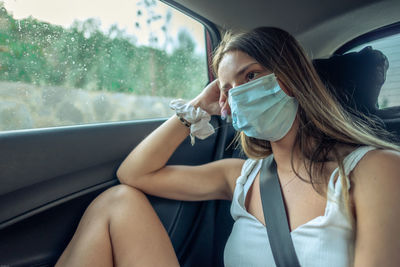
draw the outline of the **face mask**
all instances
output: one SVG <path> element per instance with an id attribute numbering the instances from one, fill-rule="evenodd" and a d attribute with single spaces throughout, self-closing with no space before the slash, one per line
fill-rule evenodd
<path id="1" fill-rule="evenodd" d="M 296 99 L 287 95 L 280 87 L 274 74 L 270 74 L 236 87 L 229 90 L 229 95 L 228 99 L 231 110 L 233 127 L 238 131 L 243 131 L 247 136 L 270 141 L 276 141 L 281 139 L 288 133 L 294 122 L 298 107 L 298 103 Z"/>

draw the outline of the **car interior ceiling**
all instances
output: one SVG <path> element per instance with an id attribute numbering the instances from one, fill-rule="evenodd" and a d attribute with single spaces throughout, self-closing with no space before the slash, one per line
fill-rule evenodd
<path id="1" fill-rule="evenodd" d="M 71 237 L 84 210 L 92 199 L 107 188 L 116 184 L 115 171 L 129 150 L 160 124 L 163 120 L 151 120 L 143 122 L 122 122 L 109 124 L 27 131 L 22 131 L 15 134 L 5 134 L 1 137 L 3 142 L 0 154 L 1 186 L 0 191 L 0 263 L 12 266 L 52 266 Z M 300 6 L 289 0 L 273 1 L 256 0 L 251 2 L 223 0 L 218 1 L 204 0 L 165 0 L 170 4 L 196 17 L 195 13 L 214 24 L 221 33 L 228 29 L 245 30 L 260 26 L 276 26 L 287 30 L 300 40 L 314 60 L 314 65 L 325 84 L 332 90 L 344 106 L 352 106 L 368 116 L 375 116 L 385 127 L 400 136 L 400 119 L 398 107 L 390 108 L 386 112 L 376 109 L 377 96 L 384 81 L 387 68 L 385 55 L 371 49 L 344 55 L 333 55 L 334 51 L 355 37 L 377 28 L 397 22 L 400 1 L 357 0 L 320 1 L 315 0 L 303 1 Z M 233 222 L 229 213 L 230 201 L 182 202 L 149 197 L 153 205 L 171 238 L 182 266 L 222 266 L 223 250 Z M 233 145 L 228 146 L 236 133 L 230 125 L 217 129 L 217 134 L 207 140 L 197 142 L 194 149 L 186 139 L 167 164 L 203 164 L 217 159 L 231 157 L 244 157 Z M 223 122 L 213 116 L 212 123 L 218 126 Z M 366 87 L 364 77 L 373 79 Z M 19 167 L 20 162 L 24 162 L 23 168 Z M 39 157 L 35 149 L 40 151 Z"/>
<path id="2" fill-rule="evenodd" d="M 398 21 L 398 10 L 400 10 L 400 1 L 359 0 L 349 1 L 345 0 L 329 1 L 310 0 L 301 2 L 301 4 L 290 0 L 272 1 L 258 0 L 249 2 L 224 0 L 219 1 L 205 0 L 196 0 L 190 1 L 177 0 L 169 2 L 173 5 L 177 3 L 182 9 L 190 10 L 215 24 L 222 33 L 227 29 L 240 31 L 252 29 L 261 26 L 274 26 L 287 30 L 299 40 L 311 57 L 316 58 L 329 57 L 335 50 L 355 37 L 370 31 Z"/>

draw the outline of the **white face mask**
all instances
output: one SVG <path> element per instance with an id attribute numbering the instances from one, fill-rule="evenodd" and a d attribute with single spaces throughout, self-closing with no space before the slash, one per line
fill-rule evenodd
<path id="1" fill-rule="evenodd" d="M 297 113 L 298 103 L 296 99 L 287 95 L 280 87 L 274 74 L 270 74 L 236 87 L 229 90 L 229 95 L 228 99 L 231 110 L 233 127 L 238 131 L 243 131 L 247 136 L 270 141 L 276 141 L 281 139 L 288 133 L 294 122 Z"/>

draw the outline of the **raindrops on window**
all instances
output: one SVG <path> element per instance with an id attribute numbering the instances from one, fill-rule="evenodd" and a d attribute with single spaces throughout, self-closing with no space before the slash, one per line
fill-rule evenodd
<path id="1" fill-rule="evenodd" d="M 35 128 L 86 123 L 141 119 L 170 116 L 171 112 L 168 106 L 169 101 L 174 98 L 191 99 L 199 93 L 207 82 L 207 68 L 204 46 L 204 32 L 201 40 L 193 34 L 193 27 L 199 27 L 196 21 L 182 23 L 181 14 L 158 1 L 144 0 L 136 1 L 137 10 L 132 10 L 131 24 L 130 28 L 115 23 L 106 27 L 100 18 L 89 17 L 84 20 L 75 20 L 70 26 L 66 27 L 30 16 L 23 18 L 15 18 L 12 10 L 7 10 L 7 6 L 0 0 L 0 131 L 28 128 Z"/>

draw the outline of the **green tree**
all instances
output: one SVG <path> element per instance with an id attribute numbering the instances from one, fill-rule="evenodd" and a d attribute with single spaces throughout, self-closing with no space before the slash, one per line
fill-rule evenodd
<path id="1" fill-rule="evenodd" d="M 16 20 L 11 16 L 0 1 L 0 80 L 24 82 L 43 85 L 53 85 L 90 90 L 102 90 L 116 92 L 126 92 L 143 95 L 189 98 L 199 92 L 207 80 L 205 60 L 195 52 L 196 45 L 188 30 L 182 29 L 178 34 L 177 43 L 169 54 L 163 49 L 159 49 L 154 35 L 150 35 L 151 46 L 138 46 L 135 39 L 127 35 L 114 24 L 107 33 L 101 32 L 99 20 L 89 19 L 82 22 L 76 21 L 69 29 L 39 21 L 31 17 L 26 19 Z M 163 28 L 166 42 L 172 43 L 172 38 L 168 36 L 168 24 L 171 18 L 171 14 L 167 14 Z M 162 18 L 153 12 L 147 12 L 151 15 L 148 24 Z M 156 3 L 150 0 L 143 2 L 148 10 Z"/>

